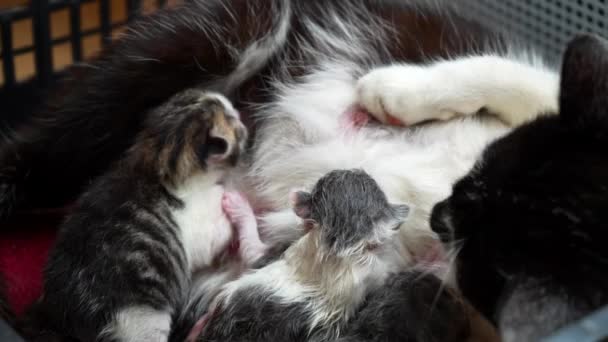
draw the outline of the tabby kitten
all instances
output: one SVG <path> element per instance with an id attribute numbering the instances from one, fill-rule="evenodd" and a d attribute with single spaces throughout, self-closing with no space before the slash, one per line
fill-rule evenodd
<path id="1" fill-rule="evenodd" d="M 54 331 L 86 341 L 164 341 L 168 339 L 173 316 L 185 299 L 193 272 L 210 265 L 224 251 L 233 239 L 232 227 L 221 209 L 221 200 L 224 193 L 223 181 L 243 150 L 247 135 L 238 113 L 222 95 L 195 90 L 187 90 L 174 96 L 147 116 L 141 132 L 136 136 L 134 144 L 110 170 L 95 181 L 79 200 L 74 213 L 61 228 L 45 272 L 44 290 L 39 307 Z"/>
<path id="2" fill-rule="evenodd" d="M 434 207 L 431 222 L 433 229 L 447 240 L 461 240 L 463 244 L 457 260 L 457 277 L 460 288 L 475 305 L 498 325 L 504 341 L 534 341 L 553 332 L 559 327 L 608 303 L 608 157 L 608 42 L 595 37 L 583 35 L 571 42 L 564 57 L 561 78 L 559 115 L 544 117 L 521 127 L 489 146 L 469 174 L 454 185 L 452 195 Z"/>

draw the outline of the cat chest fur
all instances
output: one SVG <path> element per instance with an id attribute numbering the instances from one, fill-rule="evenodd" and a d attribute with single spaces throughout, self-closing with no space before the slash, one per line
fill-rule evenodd
<path id="1" fill-rule="evenodd" d="M 210 171 L 206 173 L 200 173 L 191 177 L 173 191 L 174 195 L 184 203 L 182 208 L 173 210 L 172 215 L 180 230 L 181 238 L 188 263 L 189 269 L 193 271 L 211 264 L 215 256 L 228 246 L 233 237 L 232 229 L 229 221 L 223 213 L 221 206 L 221 201 L 224 191 L 224 186 L 218 183 L 223 173 Z"/>

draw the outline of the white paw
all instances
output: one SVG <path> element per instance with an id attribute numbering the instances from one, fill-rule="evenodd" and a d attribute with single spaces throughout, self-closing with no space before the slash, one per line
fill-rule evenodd
<path id="1" fill-rule="evenodd" d="M 239 231 L 243 229 L 245 225 L 253 220 L 255 223 L 255 215 L 246 197 L 239 192 L 231 192 L 227 191 L 223 194 L 222 201 L 222 208 L 228 219 L 235 227 Z"/>
<path id="2" fill-rule="evenodd" d="M 430 120 L 445 120 L 455 115 L 441 103 L 445 85 L 442 81 L 430 67 L 410 65 L 398 65 L 374 69 L 359 80 L 357 86 L 358 103 L 372 114 L 375 118 L 384 123 L 399 124 L 407 126 Z"/>

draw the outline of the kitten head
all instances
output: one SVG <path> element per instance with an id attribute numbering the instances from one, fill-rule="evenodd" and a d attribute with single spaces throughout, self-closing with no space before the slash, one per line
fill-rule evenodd
<path id="1" fill-rule="evenodd" d="M 319 233 L 320 243 L 323 248 L 331 254 L 340 255 L 360 254 L 372 250 L 382 244 L 399 229 L 402 222 L 406 219 L 409 209 L 406 205 L 394 205 L 389 203 L 384 193 L 379 187 L 375 180 L 362 170 L 335 170 L 322 177 L 316 184 L 311 193 L 303 192 L 295 192 L 292 196 L 292 202 L 295 213 L 305 221 L 305 226 L 309 229 L 317 229 Z"/>
<path id="2" fill-rule="evenodd" d="M 430 226 L 446 241 L 459 241 L 463 245 L 457 259 L 458 281 L 464 293 L 486 314 L 496 319 L 501 307 L 498 297 L 508 301 L 511 291 L 520 281 L 527 282 L 531 279 L 544 279 L 543 291 L 564 291 L 565 299 L 590 308 L 605 304 L 608 294 L 608 250 L 606 246 L 608 239 L 608 49 L 605 41 L 589 36 L 582 36 L 572 41 L 565 54 L 561 79 L 559 115 L 548 115 L 516 129 L 487 148 L 471 172 L 455 184 L 451 196 L 434 207 Z"/>
<path id="3" fill-rule="evenodd" d="M 239 117 L 238 113 L 227 99 L 221 95 L 193 89 L 189 89 L 174 96 L 164 104 L 154 110 L 147 116 L 142 132 L 138 137 L 132 152 L 140 154 L 147 167 L 157 172 L 163 180 L 173 184 L 180 182 L 198 170 L 208 170 L 212 168 L 221 168 L 234 166 L 245 148 L 247 137 L 247 132 Z"/>

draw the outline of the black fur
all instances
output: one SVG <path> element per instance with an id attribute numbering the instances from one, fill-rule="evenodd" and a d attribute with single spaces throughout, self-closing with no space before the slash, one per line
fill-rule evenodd
<path id="1" fill-rule="evenodd" d="M 474 335 L 483 336 L 490 339 L 482 339 L 482 341 L 490 341 L 494 333 L 491 329 L 489 324 L 475 322 L 477 318 L 463 299 L 452 290 L 444 286 L 440 280 L 433 275 L 414 271 L 410 271 L 392 275 L 384 286 L 376 290 L 368 296 L 366 303 L 357 316 L 348 326 L 347 332 L 340 342 L 356 342 L 360 341 L 377 342 L 403 342 L 466 341 Z"/>
<path id="2" fill-rule="evenodd" d="M 14 316 L 11 309 L 8 301 L 7 292 L 4 276 L 0 275 L 0 320 L 4 320 L 7 324 L 12 325 L 14 322 Z"/>
<path id="3" fill-rule="evenodd" d="M 459 284 L 466 296 L 504 331 L 522 331 L 517 340 L 535 340 L 567 322 L 608 303 L 608 163 L 608 49 L 605 41 L 591 36 L 582 36 L 571 42 L 564 57 L 561 83 L 559 115 L 543 117 L 520 128 L 489 146 L 474 169 L 454 186 L 451 197 L 435 206 L 431 220 L 432 228 L 446 240 L 463 240 L 463 246 L 457 259 Z"/>

